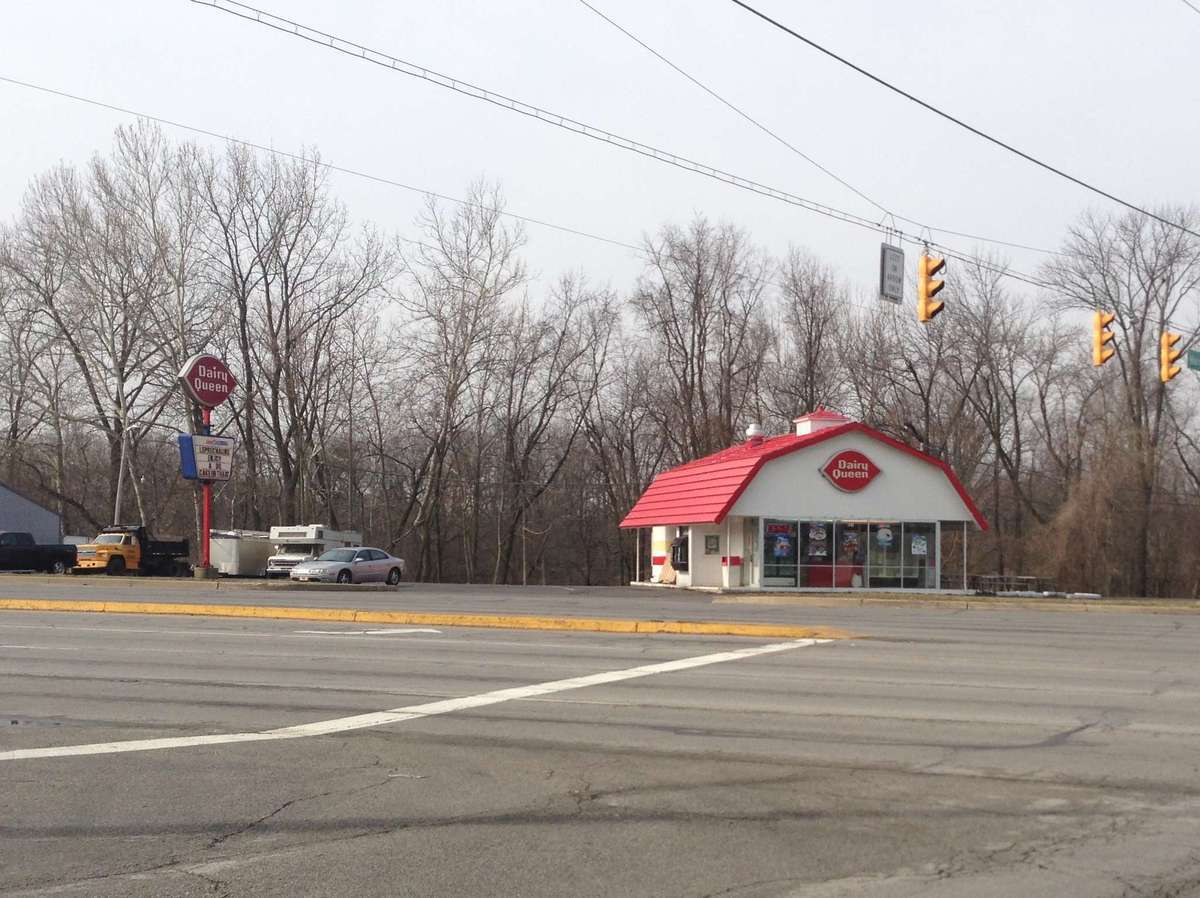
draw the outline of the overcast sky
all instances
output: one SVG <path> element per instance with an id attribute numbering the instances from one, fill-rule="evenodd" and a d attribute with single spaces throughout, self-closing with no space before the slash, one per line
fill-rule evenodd
<path id="1" fill-rule="evenodd" d="M 316 146 L 327 161 L 457 197 L 480 175 L 500 182 L 512 211 L 633 243 L 665 222 L 685 223 L 698 213 L 737 224 L 773 254 L 799 245 L 827 259 L 866 301 L 874 298 L 880 237 L 876 234 L 654 162 L 184 0 L 122 0 L 106 3 L 8 0 L 0 36 L 0 74 L 291 151 Z M 967 0 L 841 0 L 834 2 L 759 0 L 759 8 L 911 92 L 1119 196 L 1144 204 L 1195 203 L 1200 189 L 1200 16 L 1179 0 Z M 935 225 L 1053 249 L 1083 209 L 1121 210 L 934 117 L 772 28 L 725 0 L 592 0 L 594 6 L 892 211 Z M 606 129 L 869 218 L 879 211 L 712 100 L 575 0 L 328 2 L 262 0 L 261 8 Z M 5 124 L 0 182 L 0 215 L 10 219 L 30 178 L 61 160 L 79 162 L 110 145 L 112 129 L 129 117 L 0 82 Z M 543 282 L 574 268 L 625 293 L 641 267 L 629 250 L 529 225 L 526 257 Z M 337 174 L 331 184 L 355 217 L 409 235 L 421 195 Z M 1034 252 L 1002 250 L 1013 266 L 1033 273 L 1043 257 Z M 970 250 L 985 247 L 947 236 L 946 242 Z"/>

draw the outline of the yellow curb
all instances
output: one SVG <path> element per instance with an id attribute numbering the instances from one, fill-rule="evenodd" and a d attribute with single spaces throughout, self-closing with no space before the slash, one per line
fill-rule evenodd
<path id="1" fill-rule="evenodd" d="M 741 636 L 767 638 L 794 638 L 851 639 L 849 631 L 826 627 L 710 621 L 680 621 L 423 612 L 377 611 L 346 609 L 210 604 L 1 598 L 0 610 L 121 613 L 256 618 L 431 626 L 601 632 L 610 633 Z"/>

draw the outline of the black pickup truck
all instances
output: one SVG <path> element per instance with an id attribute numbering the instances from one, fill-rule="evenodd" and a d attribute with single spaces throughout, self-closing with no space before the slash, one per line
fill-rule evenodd
<path id="1" fill-rule="evenodd" d="M 30 570 L 57 573 L 67 573 L 76 565 L 76 548 L 72 545 L 38 545 L 30 533 L 17 531 L 0 531 L 0 570 Z"/>

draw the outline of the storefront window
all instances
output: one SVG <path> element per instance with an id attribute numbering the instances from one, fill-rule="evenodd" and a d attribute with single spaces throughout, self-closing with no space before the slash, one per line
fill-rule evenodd
<path id="1" fill-rule="evenodd" d="M 764 523 L 763 586 L 797 586 L 798 530 L 796 521 L 765 519 Z"/>
<path id="2" fill-rule="evenodd" d="M 910 588 L 932 589 L 937 587 L 936 574 L 937 567 L 936 556 L 936 523 L 907 523 L 904 527 L 903 552 L 903 566 L 904 586 Z"/>
<path id="3" fill-rule="evenodd" d="M 798 585 L 809 587 L 828 587 L 833 584 L 834 526 L 831 521 L 800 521 L 799 526 L 798 543 L 799 547 L 798 566 Z"/>
<path id="4" fill-rule="evenodd" d="M 848 523 L 838 523 L 835 529 L 835 565 L 833 585 L 839 587 L 856 587 L 865 585 L 864 573 L 867 556 L 868 527 L 865 523 L 852 522 Z"/>
<path id="5" fill-rule="evenodd" d="M 868 574 L 868 585 L 877 588 L 899 588 L 903 586 L 902 555 L 904 525 L 898 522 L 871 523 L 869 530 L 870 536 Z"/>
<path id="6" fill-rule="evenodd" d="M 937 586 L 936 523 L 839 521 L 764 519 L 762 523 L 762 586 L 824 588 L 869 587 L 887 589 L 931 589 Z M 758 545 L 752 537 L 758 526 L 747 526 L 746 546 Z"/>

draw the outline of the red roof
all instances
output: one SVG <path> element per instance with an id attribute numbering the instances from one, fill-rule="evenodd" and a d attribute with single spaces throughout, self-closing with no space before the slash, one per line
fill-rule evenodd
<path id="1" fill-rule="evenodd" d="M 849 422 L 851 419 L 840 413 L 820 406 L 812 412 L 805 414 L 793 419 L 793 423 L 797 423 L 807 421 L 834 421 Z"/>
<path id="2" fill-rule="evenodd" d="M 756 438 L 664 472 L 656 478 L 620 524 L 620 528 L 709 523 L 720 523 L 764 464 L 775 458 L 847 433 L 858 432 L 905 452 L 942 470 L 981 529 L 988 530 L 988 524 L 950 467 L 944 462 L 868 427 L 860 422 L 849 421 L 844 424 L 824 428 L 806 435 L 788 434 L 764 439 Z"/>

